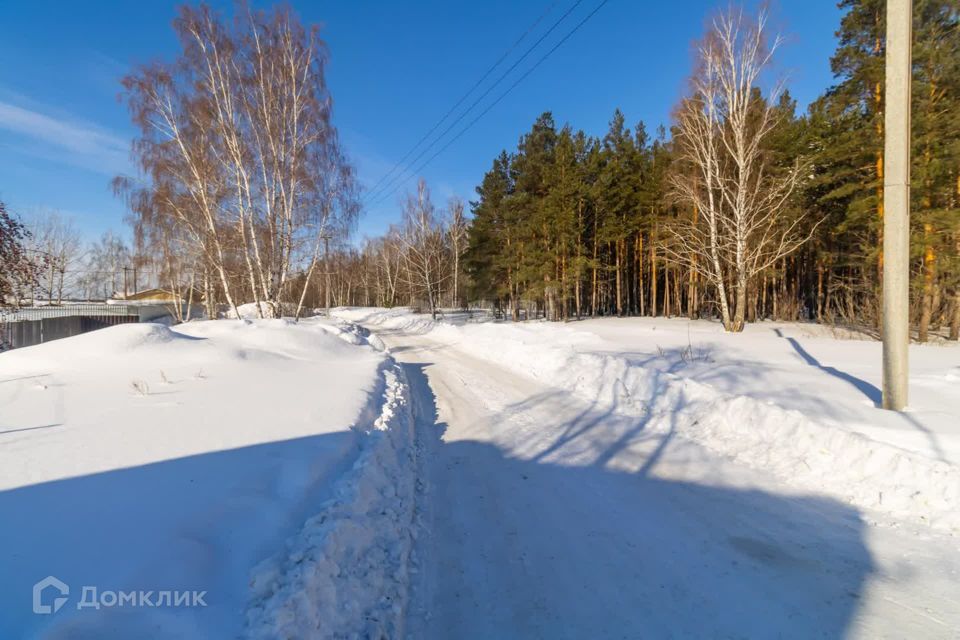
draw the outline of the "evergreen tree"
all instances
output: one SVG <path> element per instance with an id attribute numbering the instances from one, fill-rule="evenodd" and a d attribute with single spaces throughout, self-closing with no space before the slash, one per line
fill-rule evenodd
<path id="1" fill-rule="evenodd" d="M 814 176 L 806 192 L 806 203 L 819 208 L 827 220 L 818 234 L 818 271 L 827 273 L 828 288 L 819 307 L 834 308 L 848 319 L 860 316 L 879 326 L 879 297 L 883 210 L 883 124 L 885 12 L 883 0 L 845 0 L 839 5 L 847 10 L 838 33 L 839 45 L 831 64 L 839 82 L 810 107 L 805 137 L 815 150 Z M 960 34 L 958 30 L 958 6 L 950 0 L 920 0 L 914 4 L 911 241 L 914 269 L 915 320 L 920 340 L 926 340 L 931 323 L 941 317 L 948 318 L 953 338 L 960 330 L 960 302 L 957 298 L 958 214 L 958 134 L 960 130 L 958 72 L 960 61 Z M 834 289 L 839 295 L 831 300 Z"/>
<path id="2" fill-rule="evenodd" d="M 478 200 L 471 203 L 473 219 L 467 241 L 467 248 L 464 255 L 464 269 L 471 281 L 470 295 L 475 299 L 496 299 L 513 298 L 512 286 L 514 259 L 507 212 L 507 200 L 514 190 L 509 168 L 512 159 L 504 150 L 494 161 L 491 170 L 486 173 L 480 185 L 476 189 Z"/>

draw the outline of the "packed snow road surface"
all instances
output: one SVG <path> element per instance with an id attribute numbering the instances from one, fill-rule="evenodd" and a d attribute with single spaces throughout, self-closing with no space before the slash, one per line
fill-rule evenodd
<path id="1" fill-rule="evenodd" d="M 642 417 L 497 364 L 497 351 L 479 355 L 449 333 L 375 321 L 370 325 L 405 370 L 423 450 L 425 496 L 420 501 L 422 530 L 414 550 L 416 571 L 405 625 L 408 638 L 744 637 L 749 638 L 953 638 L 960 626 L 957 588 L 960 564 L 955 537 L 929 527 L 860 508 L 820 492 L 802 491 L 777 476 L 722 455 L 682 435 L 700 418 L 680 405 L 671 413 Z M 670 428 L 652 428 L 666 420 Z"/>

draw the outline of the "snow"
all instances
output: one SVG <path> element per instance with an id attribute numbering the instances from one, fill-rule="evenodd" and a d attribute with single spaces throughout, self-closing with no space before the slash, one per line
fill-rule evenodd
<path id="1" fill-rule="evenodd" d="M 870 438 L 953 464 L 960 464 L 960 433 L 955 426 L 960 413 L 960 379 L 951 374 L 960 362 L 960 349 L 955 343 L 910 346 L 910 408 L 903 413 L 879 410 L 881 391 L 881 344 L 874 340 L 838 339 L 829 328 L 808 324 L 766 322 L 748 325 L 743 336 L 726 334 L 713 322 L 642 318 L 635 321 L 624 319 L 590 320 L 577 324 L 577 329 L 599 336 L 639 364 L 683 371 L 682 375 L 730 394 L 744 395 L 797 411 L 837 427 L 856 431 Z M 680 357 L 690 343 L 697 358 L 683 362 Z"/>
<path id="2" fill-rule="evenodd" d="M 122 325 L 0 355 L 0 507 L 5 519 L 0 534 L 1 637 L 89 638 L 274 636 L 268 629 L 292 628 L 279 621 L 292 606 L 289 593 L 310 587 L 319 597 L 297 604 L 297 614 L 321 621 L 318 637 L 334 637 L 377 615 L 384 630 L 400 625 L 380 613 L 384 595 L 402 594 L 411 502 L 412 470 L 401 466 L 409 452 L 409 425 L 405 423 L 402 384 L 390 359 L 349 329 L 318 320 L 220 320 L 167 327 L 156 324 Z M 106 591 L 153 591 L 154 601 L 161 590 L 206 591 L 206 608 L 122 607 L 77 609 L 83 585 Z M 31 613 L 31 586 L 50 574 L 71 586 L 69 603 L 48 617 Z M 360 566 L 357 556 L 375 558 L 373 550 L 392 559 L 392 565 Z M 374 509 L 389 500 L 391 509 Z"/>
<path id="3" fill-rule="evenodd" d="M 878 343 L 807 335 L 803 325 L 752 325 L 744 335 L 726 335 L 713 323 L 657 319 L 594 320 L 563 326 L 540 322 L 516 324 L 494 323 L 456 325 L 400 310 L 338 309 L 337 317 L 397 331 L 425 333 L 468 354 L 499 363 L 514 371 L 571 392 L 597 407 L 645 419 L 645 430 L 681 436 L 743 464 L 775 474 L 796 487 L 832 495 L 857 506 L 955 533 L 960 532 L 960 455 L 960 390 L 949 378 L 960 353 L 954 346 L 913 348 L 911 386 L 917 389 L 909 413 L 885 412 L 875 407 Z"/>
<path id="4" fill-rule="evenodd" d="M 334 315 L 360 321 L 381 338 L 408 378 L 418 433 L 425 439 L 423 485 L 417 519 L 422 528 L 412 551 L 414 570 L 406 624 L 409 638 L 472 637 L 758 637 L 803 638 L 952 637 L 960 624 L 955 585 L 960 574 L 960 556 L 953 535 L 914 516 L 856 504 L 847 493 L 884 480 L 869 475 L 861 481 L 841 468 L 829 469 L 830 483 L 814 477 L 787 477 L 782 472 L 805 452 L 790 439 L 768 444 L 768 459 L 753 459 L 758 442 L 736 424 L 749 419 L 749 428 L 784 436 L 778 421 L 796 411 L 745 396 L 737 396 L 669 371 L 644 373 L 619 346 L 592 333 L 546 323 L 452 326 L 400 311 L 340 309 Z M 832 461 L 850 453 L 893 449 L 838 426 L 791 425 L 807 433 Z"/>
<path id="5" fill-rule="evenodd" d="M 175 325 L 129 324 L 0 355 L 0 598 L 0 637 L 84 638 L 607 637 L 949 637 L 959 628 L 960 436 L 960 350 L 953 346 L 911 347 L 911 411 L 900 415 L 876 409 L 878 344 L 838 338 L 814 325 L 761 323 L 734 337 L 710 323 L 657 319 L 605 319 L 566 324 L 477 322 L 477 316 L 448 312 L 441 323 L 406 310 L 336 309 L 330 318 L 216 320 Z M 116 592 L 204 591 L 207 607 L 77 607 L 83 586 Z M 52 616 L 31 613 L 31 587 L 50 574 L 71 585 L 68 604 Z"/>
<path id="6" fill-rule="evenodd" d="M 382 638 L 402 636 L 404 607 L 406 603 L 415 496 L 415 457 L 413 429 L 400 370 L 386 371 L 386 402 L 369 435 L 373 441 L 335 487 L 334 497 L 321 506 L 320 514 L 309 519 L 300 532 L 288 542 L 285 552 L 258 565 L 251 578 L 254 601 L 247 613 L 249 638 L 304 638 L 326 636 Z"/>
<path id="7" fill-rule="evenodd" d="M 268 302 L 257 302 L 245 303 L 237 306 L 236 313 L 233 309 L 229 309 L 225 316 L 230 319 L 237 319 L 237 314 L 239 314 L 239 318 L 252 320 L 259 318 L 273 318 L 275 314 L 273 308 Z"/>

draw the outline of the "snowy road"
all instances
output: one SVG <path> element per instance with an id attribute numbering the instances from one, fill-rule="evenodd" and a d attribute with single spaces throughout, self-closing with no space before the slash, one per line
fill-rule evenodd
<path id="1" fill-rule="evenodd" d="M 618 415 L 425 336 L 374 328 L 406 371 L 424 451 L 425 499 L 421 501 L 423 529 L 415 553 L 418 571 L 408 609 L 407 636 L 420 638 L 746 637 L 767 638 L 906 637 L 953 638 L 960 628 L 960 557 L 955 538 L 867 514 L 829 497 L 799 494 L 776 479 L 723 459 L 680 437 L 644 432 L 645 420 Z"/>

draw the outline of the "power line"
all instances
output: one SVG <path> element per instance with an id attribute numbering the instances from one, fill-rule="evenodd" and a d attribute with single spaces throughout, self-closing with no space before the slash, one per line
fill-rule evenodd
<path id="1" fill-rule="evenodd" d="M 543 34 L 502 74 L 452 122 L 429 144 L 411 161 L 411 165 L 416 163 L 435 145 L 442 139 L 460 122 L 518 66 L 581 4 L 583 0 L 576 0 L 570 8 Z M 397 178 L 408 178 L 402 172 L 398 177 L 391 180 L 376 193 L 371 192 L 368 201 L 376 199 L 379 203 L 380 196 L 387 192 L 392 193 L 391 189 L 397 184 Z"/>
<path id="2" fill-rule="evenodd" d="M 425 167 L 463 135 L 477 122 L 502 100 L 517 86 L 535 70 L 568 39 L 599 11 L 610 0 L 604 0 L 584 18 L 569 32 L 562 38 L 543 56 L 531 67 L 525 72 L 498 97 L 442 147 L 408 175 L 405 175 L 403 180 L 392 189 L 372 204 L 378 204 L 382 202 L 396 191 L 410 175 L 416 175 Z"/>
<path id="3" fill-rule="evenodd" d="M 583 0 L 576 0 L 570 8 L 539 38 L 502 74 L 452 122 L 429 144 L 415 157 L 407 167 L 409 172 L 409 166 L 416 163 L 435 145 L 441 140 L 460 122 L 530 54 L 537 47 L 581 4 Z M 368 202 L 371 200 L 382 201 L 381 197 L 384 193 L 391 194 L 396 186 L 400 184 L 409 177 L 403 172 L 390 181 L 376 193 L 371 192 Z"/>
<path id="4" fill-rule="evenodd" d="M 412 146 L 400 160 L 369 189 L 368 194 L 374 194 L 382 184 L 394 174 L 423 142 L 466 100 L 515 49 L 539 24 L 552 10 L 558 2 L 554 1 L 548 7 L 534 22 L 500 57 L 452 107 Z"/>

